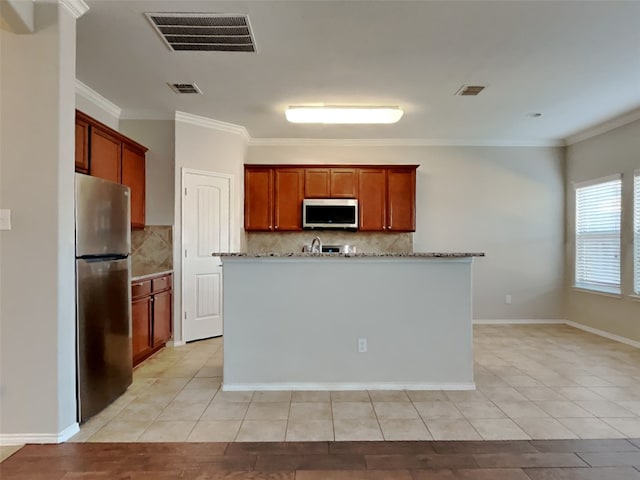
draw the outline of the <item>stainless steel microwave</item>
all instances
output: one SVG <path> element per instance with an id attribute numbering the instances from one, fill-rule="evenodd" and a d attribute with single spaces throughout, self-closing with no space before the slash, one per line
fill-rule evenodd
<path id="1" fill-rule="evenodd" d="M 353 230 L 358 228 L 358 199 L 303 199 L 303 228 L 308 229 L 348 229 Z"/>

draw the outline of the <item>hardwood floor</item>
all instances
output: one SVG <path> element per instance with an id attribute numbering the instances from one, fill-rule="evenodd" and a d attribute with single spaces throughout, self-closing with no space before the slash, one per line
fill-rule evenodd
<path id="1" fill-rule="evenodd" d="M 274 442 L 248 443 L 69 443 L 57 445 L 27 445 L 0 464 L 0 479 L 5 480 L 138 479 L 160 480 L 171 479 L 200 480 L 242 479 L 257 480 L 526 480 L 640 480 L 640 439 L 609 439 L 602 440 L 460 441 L 356 442 Z"/>

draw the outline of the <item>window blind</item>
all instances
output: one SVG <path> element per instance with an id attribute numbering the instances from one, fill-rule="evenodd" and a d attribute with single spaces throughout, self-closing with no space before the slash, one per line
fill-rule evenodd
<path id="1" fill-rule="evenodd" d="M 622 183 L 620 176 L 618 178 L 588 185 L 576 187 L 576 244 L 575 285 L 580 288 L 612 293 L 620 293 L 620 242 L 621 206 Z"/>
<path id="2" fill-rule="evenodd" d="M 637 171 L 634 177 L 634 253 L 634 293 L 640 295 L 640 171 Z"/>

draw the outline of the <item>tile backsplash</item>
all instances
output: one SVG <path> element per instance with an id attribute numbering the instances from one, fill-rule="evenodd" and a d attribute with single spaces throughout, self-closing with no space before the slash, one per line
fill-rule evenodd
<path id="1" fill-rule="evenodd" d="M 161 271 L 173 269 L 172 254 L 173 256 L 173 227 L 162 225 L 147 226 L 142 230 L 132 230 L 131 234 L 132 264 L 132 271 Z"/>
<path id="2" fill-rule="evenodd" d="M 310 244 L 316 235 L 320 237 L 324 245 L 339 245 L 346 244 L 355 245 L 358 253 L 406 253 L 413 252 L 413 233 L 354 232 L 325 230 L 323 231 L 284 232 L 277 233 L 265 232 L 252 232 L 246 234 L 246 253 L 272 252 L 281 253 L 302 251 L 303 245 Z"/>

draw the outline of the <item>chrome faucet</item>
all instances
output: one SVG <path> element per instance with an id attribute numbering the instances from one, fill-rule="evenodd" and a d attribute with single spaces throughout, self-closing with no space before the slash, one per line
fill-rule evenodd
<path id="1" fill-rule="evenodd" d="M 322 242 L 318 235 L 313 240 L 311 244 L 311 253 L 322 253 Z"/>

